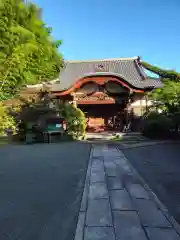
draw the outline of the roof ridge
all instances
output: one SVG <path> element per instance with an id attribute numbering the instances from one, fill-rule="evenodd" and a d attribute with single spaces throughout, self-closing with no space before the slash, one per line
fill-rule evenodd
<path id="1" fill-rule="evenodd" d="M 100 59 L 96 59 L 82 60 L 65 60 L 66 63 L 73 63 L 88 62 L 97 62 L 97 61 L 101 62 L 106 61 L 121 60 L 137 60 L 138 58 L 138 56 L 134 57 L 124 58 L 114 58 Z"/>

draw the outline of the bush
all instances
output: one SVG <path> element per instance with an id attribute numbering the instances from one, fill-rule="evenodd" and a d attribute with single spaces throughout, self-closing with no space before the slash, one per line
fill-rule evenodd
<path id="1" fill-rule="evenodd" d="M 78 139 L 83 138 L 85 137 L 86 121 L 84 113 L 78 108 L 71 104 L 68 103 L 64 105 L 63 109 L 62 114 L 65 119 L 67 123 L 67 128 L 68 134 L 72 136 L 73 138 Z"/>
<path id="2" fill-rule="evenodd" d="M 16 132 L 16 124 L 15 120 L 13 116 L 9 115 L 8 109 L 1 103 L 0 104 L 0 136 L 6 136 L 10 133 L 11 134 L 15 134 Z"/>
<path id="3" fill-rule="evenodd" d="M 57 114 L 56 109 L 52 108 L 49 107 L 49 102 L 50 104 L 51 100 L 49 93 L 40 91 L 40 92 L 34 95 L 33 98 L 29 98 L 28 100 L 20 97 L 19 99 L 20 103 L 14 107 L 12 107 L 12 106 L 8 108 L 8 117 L 13 119 L 17 130 L 16 141 L 24 141 L 26 136 L 27 132 L 31 132 L 32 133 L 37 137 L 41 136 L 42 138 L 42 134 L 40 133 L 41 127 L 43 128 L 43 126 L 38 126 L 39 128 L 40 129 L 36 129 L 35 127 L 40 119 L 45 119 L 52 116 L 56 116 Z"/>
<path id="4" fill-rule="evenodd" d="M 150 138 L 166 138 L 170 136 L 170 133 L 173 126 L 172 120 L 166 116 L 162 114 L 160 114 L 156 112 L 152 112 L 148 114 L 144 120 L 143 129 L 142 131 L 144 135 Z"/>
<path id="5" fill-rule="evenodd" d="M 0 107 L 0 120 L 3 124 L 1 122 L 0 130 L 0 134 L 5 131 L 9 127 L 13 129 L 17 128 L 17 133 L 18 140 L 24 140 L 27 132 L 30 131 L 34 133 L 35 135 L 39 136 L 39 130 L 42 130 L 44 126 L 44 120 L 58 115 L 66 120 L 68 137 L 75 139 L 81 139 L 85 137 L 86 119 L 84 113 L 78 108 L 71 104 L 67 103 L 60 103 L 53 101 L 51 95 L 47 92 L 42 91 L 38 93 L 31 99 L 25 100 L 27 99 L 20 98 L 20 105 L 15 108 L 10 108 L 8 112 L 6 111 L 4 106 Z M 50 107 L 50 103 L 53 103 L 54 107 Z"/>

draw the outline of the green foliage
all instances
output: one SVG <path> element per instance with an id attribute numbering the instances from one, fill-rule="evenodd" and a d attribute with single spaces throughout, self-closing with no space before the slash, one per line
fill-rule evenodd
<path id="1" fill-rule="evenodd" d="M 4 136 L 8 133 L 6 132 L 12 132 L 10 133 L 15 134 L 16 132 L 16 123 L 14 117 L 9 115 L 8 109 L 1 103 L 0 104 L 0 136 Z"/>
<path id="2" fill-rule="evenodd" d="M 143 130 L 142 131 L 144 135 L 150 138 L 166 138 L 170 136 L 170 132 L 173 127 L 173 123 L 172 120 L 163 114 L 160 114 L 156 112 L 150 112 L 146 117 L 144 120 Z"/>
<path id="3" fill-rule="evenodd" d="M 73 136 L 73 137 L 77 139 L 86 137 L 85 136 L 86 122 L 86 121 L 84 113 L 78 108 L 71 104 L 68 104 L 68 103 L 64 105 L 64 111 L 62 113 L 66 120 L 67 121 L 68 133 Z"/>
<path id="4" fill-rule="evenodd" d="M 179 82 L 180 80 L 180 73 L 177 72 L 173 70 L 166 70 L 156 66 L 154 66 L 146 62 L 142 61 L 141 62 L 142 66 L 148 70 L 158 75 L 162 78 L 168 79 L 174 81 Z"/>
<path id="5" fill-rule="evenodd" d="M 151 99 L 154 100 L 156 109 L 160 109 L 163 114 L 167 116 L 173 122 L 174 126 L 173 128 L 177 133 L 180 123 L 180 73 L 177 72 L 172 70 L 168 70 L 162 69 L 156 66 L 151 65 L 145 62 L 141 62 L 142 65 L 147 69 L 159 75 L 164 84 L 163 88 L 154 90 L 153 92 L 149 94 Z"/>
<path id="6" fill-rule="evenodd" d="M 12 120 L 14 125 L 18 130 L 17 134 L 18 134 L 20 140 L 24 140 L 26 132 L 32 129 L 38 138 L 38 133 L 41 139 L 41 134 L 42 130 L 46 127 L 45 123 L 47 119 L 56 117 L 59 112 L 61 117 L 65 118 L 67 125 L 67 129 L 68 135 L 76 139 L 84 138 L 85 134 L 86 124 L 86 119 L 83 112 L 78 108 L 73 105 L 68 103 L 64 104 L 64 103 L 59 105 L 56 101 L 53 100 L 51 95 L 47 92 L 41 92 L 37 93 L 33 98 L 27 100 L 20 97 L 21 104 L 15 107 L 14 107 L 7 112 L 5 112 L 4 107 L 2 109 L 4 110 L 0 119 L 3 124 L 3 129 L 6 129 L 9 125 L 9 121 Z M 54 107 L 50 106 L 53 101 Z M 33 125 L 36 128 L 32 128 Z"/>
<path id="7" fill-rule="evenodd" d="M 23 0 L 1 0 L 0 5 L 0 37 L 1 35 L 0 44 L 0 77 L 1 81 L 0 92 L 0 99 L 7 99 L 14 95 L 21 86 L 25 84 L 35 84 L 44 81 L 52 80 L 58 76 L 62 63 L 62 56 L 58 52 L 58 48 L 61 44 L 61 41 L 54 41 L 51 37 L 51 30 L 41 19 L 40 9 L 35 4 L 31 3 L 25 4 Z"/>
<path id="8" fill-rule="evenodd" d="M 162 89 L 158 89 L 153 92 L 151 96 L 152 96 L 153 100 L 154 100 L 157 102 L 159 102 L 159 108 L 160 108 L 165 112 L 171 114 L 175 114 L 175 113 L 180 111 L 180 82 L 167 81 Z"/>
<path id="9" fill-rule="evenodd" d="M 27 100 L 23 98 L 19 98 L 20 102 L 20 104 L 15 107 L 11 108 L 8 113 L 9 113 L 9 115 L 14 117 L 16 126 L 17 130 L 18 128 L 17 134 L 18 140 L 24 140 L 27 132 L 33 132 L 36 137 L 42 137 L 42 132 L 45 127 L 45 122 L 48 117 L 54 117 L 58 114 L 57 113 L 56 109 L 50 107 L 49 105 L 52 100 L 50 95 L 48 92 L 44 92 L 40 91 L 40 92 L 36 94 L 31 98 Z"/>

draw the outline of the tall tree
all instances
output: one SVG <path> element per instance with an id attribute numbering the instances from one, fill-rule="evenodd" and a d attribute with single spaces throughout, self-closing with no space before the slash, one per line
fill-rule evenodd
<path id="1" fill-rule="evenodd" d="M 177 71 L 161 69 L 160 67 L 154 66 L 145 62 L 142 62 L 142 65 L 148 70 L 158 75 L 161 79 L 164 85 L 163 88 L 154 90 L 150 95 L 152 99 L 156 101 L 156 106 L 162 109 L 164 113 L 171 117 L 175 125 L 175 129 L 178 130 L 180 123 L 180 73 L 176 72 Z"/>
<path id="2" fill-rule="evenodd" d="M 62 66 L 63 62 L 62 56 L 58 51 L 59 46 L 61 45 L 61 41 L 54 41 L 51 36 L 51 29 L 45 24 L 41 18 L 41 10 L 35 4 L 31 3 L 26 4 L 21 0 L 1 0 L 0 3 L 0 75 L 1 82 L 0 89 L 0 99 L 6 99 L 10 97 L 24 84 L 33 84 L 53 79 L 57 77 Z"/>
<path id="3" fill-rule="evenodd" d="M 180 73 L 177 72 L 173 70 L 169 70 L 163 69 L 157 66 L 155 66 L 143 61 L 141 61 L 142 66 L 148 70 L 158 75 L 162 78 L 166 80 L 167 79 L 171 80 L 172 81 L 176 81 L 176 82 L 180 81 Z"/>

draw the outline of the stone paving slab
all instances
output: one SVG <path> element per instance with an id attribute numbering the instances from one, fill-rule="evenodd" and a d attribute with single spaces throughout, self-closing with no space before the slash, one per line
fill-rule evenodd
<path id="1" fill-rule="evenodd" d="M 116 177 L 118 175 L 118 171 L 115 163 L 113 162 L 104 162 L 105 167 L 106 175 L 110 177 Z"/>
<path id="2" fill-rule="evenodd" d="M 147 193 L 147 189 L 146 191 L 143 186 L 139 184 L 127 184 L 127 186 L 126 186 L 129 193 L 132 198 L 136 198 L 139 199 L 137 198 L 144 199 L 149 199 L 149 196 L 150 198 L 148 191 Z"/>
<path id="3" fill-rule="evenodd" d="M 85 228 L 85 232 L 84 236 L 85 235 L 84 239 L 89 240 L 115 240 L 115 237 L 113 227 L 87 227 Z"/>
<path id="4" fill-rule="evenodd" d="M 111 206 L 113 210 L 134 210 L 134 208 L 132 204 L 132 202 L 128 193 L 125 189 L 121 189 L 123 190 L 111 190 L 110 192 L 110 196 Z"/>
<path id="5" fill-rule="evenodd" d="M 107 177 L 107 181 L 108 189 L 110 190 L 114 190 L 123 189 L 123 184 L 120 177 Z"/>
<path id="6" fill-rule="evenodd" d="M 88 201 L 88 205 L 89 205 L 87 210 L 86 223 L 87 226 L 95 226 L 93 227 L 100 226 L 104 226 L 102 227 L 108 226 L 112 226 L 112 218 L 110 206 L 109 201 L 108 199 L 97 199 L 95 200 L 90 200 Z"/>
<path id="7" fill-rule="evenodd" d="M 117 240 L 122 240 L 120 239 L 127 240 L 147 240 L 145 233 L 143 229 L 140 224 L 139 218 L 137 212 L 133 211 L 114 211 L 113 214 L 114 223 L 116 238 L 117 236 Z"/>
<path id="8" fill-rule="evenodd" d="M 131 169 L 129 165 L 127 164 L 127 160 L 124 156 L 120 158 L 117 158 L 113 159 L 113 163 L 114 161 L 118 169 L 118 172 L 119 170 L 121 174 L 127 174 L 131 173 Z"/>
<path id="9" fill-rule="evenodd" d="M 91 171 L 90 182 L 104 182 L 105 180 L 105 175 L 104 166 L 102 165 L 100 169 L 98 165 L 97 169 L 96 167 L 91 168 Z"/>
<path id="10" fill-rule="evenodd" d="M 91 168 L 95 168 L 98 169 L 103 167 L 103 160 L 99 159 L 94 159 L 92 160 L 92 164 Z"/>
<path id="11" fill-rule="evenodd" d="M 105 175 L 103 171 L 101 172 L 91 172 L 91 178 L 90 179 L 91 183 L 96 182 L 105 182 Z"/>
<path id="12" fill-rule="evenodd" d="M 94 183 L 91 183 L 89 191 L 89 199 L 95 199 L 104 198 L 108 198 L 108 192 L 106 184 L 102 182 L 98 182 Z"/>
<path id="13" fill-rule="evenodd" d="M 158 201 L 154 200 L 151 195 L 153 194 L 145 185 L 143 180 L 133 168 L 123 154 L 123 153 L 116 149 L 116 147 L 105 145 L 94 145 L 92 148 L 85 184 L 77 227 L 75 240 L 155 240 L 159 239 L 168 240 L 180 240 L 180 234 L 178 233 L 179 225 L 172 223 L 169 216 L 168 218 L 162 208 L 158 207 Z"/>
<path id="14" fill-rule="evenodd" d="M 135 202 L 135 206 L 139 213 L 141 221 L 144 226 L 155 227 L 172 227 L 170 223 L 160 210 L 159 210 L 154 202 L 149 200 L 141 199 L 135 199 L 134 202 Z"/>

